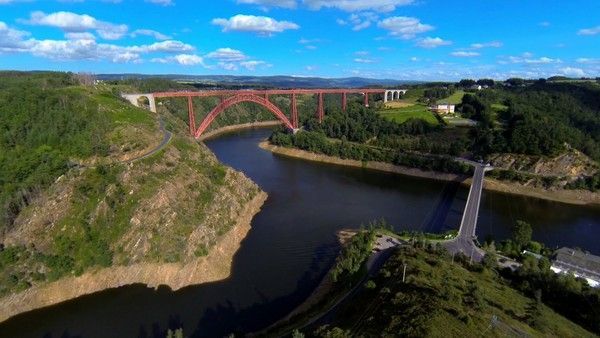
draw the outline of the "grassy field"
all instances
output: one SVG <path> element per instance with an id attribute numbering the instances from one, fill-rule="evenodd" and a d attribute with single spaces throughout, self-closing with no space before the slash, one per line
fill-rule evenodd
<path id="1" fill-rule="evenodd" d="M 494 103 L 496 104 L 491 104 L 492 111 L 493 110 L 497 112 L 504 111 L 508 110 L 508 106 L 498 103 Z"/>
<path id="2" fill-rule="evenodd" d="M 438 104 L 443 104 L 447 103 L 448 104 L 452 104 L 456 105 L 461 103 L 462 99 L 465 94 L 466 93 L 462 90 L 457 90 L 450 96 L 446 98 L 437 101 Z"/>
<path id="3" fill-rule="evenodd" d="M 412 118 L 418 119 L 422 119 L 429 123 L 436 126 L 439 122 L 432 112 L 429 111 L 426 106 L 420 105 L 413 105 L 402 108 L 391 109 L 379 111 L 380 115 L 384 117 L 400 124 L 403 123 Z"/>
<path id="4" fill-rule="evenodd" d="M 390 101 L 384 104 L 388 108 L 403 108 L 413 106 L 415 105 L 415 103 L 409 102 L 402 100 L 399 100 L 395 101 Z"/>
<path id="5" fill-rule="evenodd" d="M 417 88 L 413 89 L 409 89 L 403 96 L 401 100 L 397 101 L 398 102 L 403 102 L 415 104 L 416 103 L 418 99 L 422 98 L 424 93 L 424 89 L 422 88 Z"/>

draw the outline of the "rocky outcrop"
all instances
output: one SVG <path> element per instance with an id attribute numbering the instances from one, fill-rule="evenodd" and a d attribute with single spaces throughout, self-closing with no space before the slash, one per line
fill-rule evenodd
<path id="1" fill-rule="evenodd" d="M 118 266 L 91 271 L 76 277 L 69 277 L 44 285 L 33 287 L 23 292 L 4 298 L 0 300 L 0 322 L 20 313 L 55 304 L 85 295 L 112 288 L 141 283 L 155 288 L 161 285 L 166 285 L 175 290 L 192 285 L 221 280 L 227 278 L 230 274 L 232 258 L 250 229 L 250 224 L 253 217 L 260 209 L 267 197 L 266 193 L 260 191 L 237 215 L 237 223 L 234 228 L 220 238 L 217 243 L 211 249 L 208 256 L 196 258 L 186 263 L 143 263 L 126 266 Z"/>

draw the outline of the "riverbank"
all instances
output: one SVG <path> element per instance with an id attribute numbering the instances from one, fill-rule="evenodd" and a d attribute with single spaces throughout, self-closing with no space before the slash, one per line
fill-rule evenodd
<path id="1" fill-rule="evenodd" d="M 265 140 L 259 143 L 259 147 L 263 149 L 279 155 L 323 163 L 375 170 L 385 172 L 431 179 L 445 181 L 455 181 L 467 185 L 471 185 L 471 179 L 460 175 L 428 171 L 381 162 L 366 162 L 329 156 L 310 152 L 298 149 L 276 146 Z M 520 195 L 569 204 L 580 205 L 600 205 L 600 194 L 589 191 L 581 190 L 547 190 L 510 183 L 488 178 L 485 178 L 484 189 L 487 190 L 511 194 Z"/>
<path id="2" fill-rule="evenodd" d="M 251 227 L 252 218 L 259 212 L 268 196 L 261 190 L 252 200 L 248 202 L 238 216 L 236 226 L 220 238 L 212 248 L 207 256 L 197 258 L 186 264 L 174 263 L 159 264 L 149 263 L 104 268 L 75 277 L 69 277 L 38 287 L 33 287 L 23 292 L 0 299 L 0 323 L 16 315 L 33 310 L 57 304 L 68 300 L 109 289 L 135 284 L 144 284 L 151 288 L 157 288 L 162 285 L 166 285 L 173 290 L 177 290 L 187 286 L 222 280 L 230 276 L 233 257 L 238 250 Z"/>
<path id="3" fill-rule="evenodd" d="M 280 125 L 283 122 L 276 120 L 271 120 L 273 121 L 254 122 L 227 126 L 213 130 L 202 135 L 199 139 L 200 141 L 204 141 L 221 135 L 227 133 L 247 129 L 253 128 L 257 128 L 272 127 Z"/>
<path id="4" fill-rule="evenodd" d="M 299 305 L 295 308 L 287 315 L 261 331 L 249 335 L 253 337 L 269 334 L 280 334 L 293 328 L 289 325 L 297 324 L 302 321 L 300 318 L 308 314 L 319 305 L 325 305 L 326 298 L 331 295 L 332 290 L 334 290 L 334 281 L 332 277 L 332 271 L 335 266 L 331 266 L 327 271 L 321 281 L 308 297 Z M 338 241 L 341 247 L 345 246 L 351 240 L 353 236 L 357 234 L 359 230 L 348 229 L 344 230 L 338 230 L 337 235 Z M 335 303 L 336 297 L 330 300 L 331 303 Z M 311 318 L 305 318 L 306 322 Z"/>

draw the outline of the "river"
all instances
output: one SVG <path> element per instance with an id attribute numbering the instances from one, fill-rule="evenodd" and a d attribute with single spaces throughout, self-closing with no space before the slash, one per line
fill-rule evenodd
<path id="1" fill-rule="evenodd" d="M 205 142 L 221 161 L 243 172 L 258 184 L 270 195 L 262 210 L 253 220 L 251 230 L 234 259 L 231 277 L 223 281 L 189 287 L 172 293 L 168 288 L 151 289 L 138 285 L 109 290 L 86 296 L 47 308 L 20 315 L 0 325 L 0 337 L 163 337 L 167 328 L 183 327 L 186 337 L 223 336 L 233 332 L 248 332 L 267 326 L 290 311 L 307 297 L 331 264 L 339 249 L 335 234 L 341 228 L 356 228 L 383 217 L 398 230 L 409 229 L 436 232 L 458 227 L 468 192 L 467 188 L 458 184 L 338 166 L 326 165 L 278 156 L 257 147 L 257 143 L 271 133 L 266 128 L 231 133 Z M 600 255 L 600 208 L 581 207 L 523 197 L 484 191 L 477 234 L 483 239 L 490 235 L 500 239 L 510 236 L 510 227 L 517 220 L 525 220 L 533 224 L 533 238 L 550 246 L 565 246 L 580 247 Z"/>

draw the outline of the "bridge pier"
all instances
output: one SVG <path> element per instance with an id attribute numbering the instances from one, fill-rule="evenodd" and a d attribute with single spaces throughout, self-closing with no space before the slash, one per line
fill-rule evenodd
<path id="1" fill-rule="evenodd" d="M 323 121 L 324 116 L 323 99 L 323 93 L 319 91 L 318 96 L 317 115 L 319 122 L 322 123 Z"/>
<path id="2" fill-rule="evenodd" d="M 292 122 L 292 126 L 297 129 L 299 124 L 299 121 L 297 107 L 296 94 L 294 93 L 292 93 L 291 102 L 291 107 L 290 107 Z"/>
<path id="3" fill-rule="evenodd" d="M 156 103 L 155 99 L 154 94 L 150 93 L 146 94 L 121 94 L 121 96 L 135 106 L 141 108 L 146 108 L 141 106 L 139 102 L 139 99 L 145 97 L 148 99 L 149 103 L 149 110 L 155 113 L 157 112 Z"/>
<path id="4" fill-rule="evenodd" d="M 188 96 L 188 113 L 189 121 L 190 135 L 194 136 L 194 135 L 196 128 L 195 119 L 195 115 L 193 107 L 193 100 L 191 96 Z"/>

